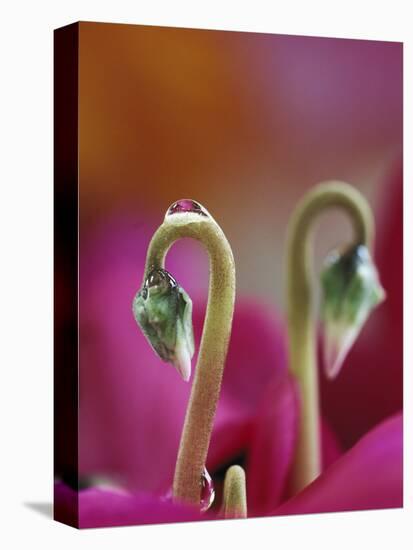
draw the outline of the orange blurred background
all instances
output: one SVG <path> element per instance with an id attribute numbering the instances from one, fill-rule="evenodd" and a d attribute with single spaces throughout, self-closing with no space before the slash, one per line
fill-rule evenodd
<path id="1" fill-rule="evenodd" d="M 402 44 L 398 43 L 110 24 L 80 23 L 79 92 L 80 226 L 82 235 L 122 213 L 151 219 L 160 224 L 168 205 L 179 198 L 192 198 L 204 204 L 224 230 L 233 248 L 237 266 L 238 292 L 260 297 L 282 308 L 284 276 L 282 264 L 286 224 L 295 203 L 307 188 L 324 179 L 342 179 L 355 185 L 365 194 L 379 214 L 389 173 L 402 151 Z M 324 216 L 317 240 L 317 255 L 321 258 L 335 245 L 344 243 L 351 233 L 346 221 L 339 213 Z"/>

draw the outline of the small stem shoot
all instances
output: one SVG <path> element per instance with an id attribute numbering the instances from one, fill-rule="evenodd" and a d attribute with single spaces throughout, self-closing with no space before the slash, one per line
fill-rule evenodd
<path id="1" fill-rule="evenodd" d="M 245 518 L 247 517 L 247 507 L 246 484 L 246 480 L 245 473 L 242 467 L 238 465 L 234 465 L 227 470 L 224 482 L 223 503 L 222 513 L 226 519 Z"/>

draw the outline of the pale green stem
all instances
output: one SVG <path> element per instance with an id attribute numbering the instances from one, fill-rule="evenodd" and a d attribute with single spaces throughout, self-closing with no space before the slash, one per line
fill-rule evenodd
<path id="1" fill-rule="evenodd" d="M 205 464 L 219 395 L 231 330 L 235 296 L 235 266 L 231 248 L 223 232 L 213 218 L 194 213 L 168 215 L 164 222 L 155 233 L 149 247 L 144 280 L 153 268 L 164 268 L 165 255 L 174 242 L 181 238 L 190 237 L 200 241 L 208 251 L 210 263 L 210 273 L 208 302 L 196 368 L 178 453 L 173 485 L 173 499 L 199 506 L 201 497 L 201 478 Z"/>
<path id="2" fill-rule="evenodd" d="M 227 470 L 224 482 L 222 513 L 223 516 L 228 519 L 243 518 L 247 518 L 247 507 L 246 484 L 246 480 L 245 473 L 242 467 L 234 465 Z"/>
<path id="3" fill-rule="evenodd" d="M 315 219 L 320 213 L 333 208 L 340 208 L 349 216 L 354 232 L 354 244 L 366 244 L 370 249 L 374 234 L 374 223 L 370 206 L 362 195 L 350 185 L 340 182 L 333 181 L 320 184 L 307 193 L 297 206 L 289 222 L 287 246 L 287 281 L 289 356 L 289 367 L 299 384 L 301 408 L 298 437 L 292 474 L 292 490 L 294 495 L 315 479 L 321 471 L 319 420 L 319 395 L 316 362 L 316 332 L 311 290 L 312 258 L 312 226 Z"/>

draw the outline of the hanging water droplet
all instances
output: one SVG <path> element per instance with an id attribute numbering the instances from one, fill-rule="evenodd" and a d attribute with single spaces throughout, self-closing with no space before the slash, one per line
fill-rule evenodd
<path id="1" fill-rule="evenodd" d="M 201 512 L 207 511 L 211 506 L 214 501 L 215 497 L 215 491 L 212 479 L 206 468 L 205 467 L 201 477 L 201 497 L 200 506 Z"/>
<path id="2" fill-rule="evenodd" d="M 175 202 L 171 205 L 167 211 L 166 216 L 169 216 L 174 214 L 189 213 L 195 213 L 206 217 L 209 215 L 202 206 L 197 202 L 193 200 L 189 199 L 182 199 Z"/>
<path id="3" fill-rule="evenodd" d="M 160 269 L 153 269 L 149 274 L 145 281 L 144 288 L 145 289 L 157 287 L 164 290 L 171 289 L 177 287 L 177 283 L 173 276 L 167 271 L 163 269 L 159 268 Z"/>

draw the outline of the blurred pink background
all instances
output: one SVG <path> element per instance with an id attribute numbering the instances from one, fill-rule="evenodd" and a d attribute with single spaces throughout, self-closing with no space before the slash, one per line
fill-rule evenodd
<path id="1" fill-rule="evenodd" d="M 179 198 L 192 198 L 202 203 L 220 224 L 232 246 L 237 268 L 237 303 L 245 297 L 267 306 L 280 320 L 284 319 L 284 245 L 287 222 L 297 200 L 312 186 L 324 179 L 342 179 L 358 187 L 367 197 L 376 213 L 378 261 L 388 299 L 364 329 L 336 384 L 322 383 L 322 406 L 343 447 L 348 448 L 367 430 L 402 407 L 402 47 L 400 43 L 107 24 L 81 23 L 80 27 L 79 90 L 80 292 L 81 454 L 85 471 L 96 469 L 106 454 L 119 469 L 113 437 L 121 441 L 127 457 L 135 441 L 131 437 L 138 425 L 148 432 L 145 413 L 139 417 L 139 392 L 146 397 L 147 390 L 134 382 L 115 388 L 123 368 L 127 380 L 134 380 L 140 367 L 168 394 L 175 389 L 175 374 L 155 358 L 133 320 L 131 309 L 133 294 L 140 288 L 149 237 L 160 224 L 169 205 Z M 208 282 L 207 256 L 197 243 L 180 241 L 169 254 L 166 265 L 194 300 L 195 313 L 205 304 Z M 330 249 L 351 239 L 350 225 L 341 213 L 331 213 L 320 220 L 316 243 L 317 267 Z M 139 445 L 130 456 L 131 470 L 137 471 Z M 176 406 L 183 421 L 185 398 Z M 177 446 L 181 422 L 175 432 Z M 96 388 L 99 379 L 104 390 Z"/>

